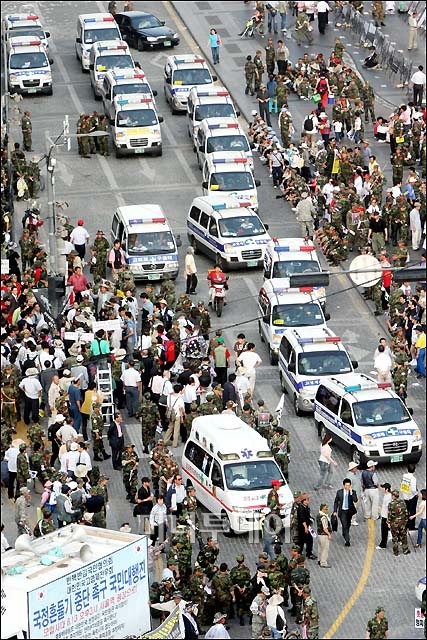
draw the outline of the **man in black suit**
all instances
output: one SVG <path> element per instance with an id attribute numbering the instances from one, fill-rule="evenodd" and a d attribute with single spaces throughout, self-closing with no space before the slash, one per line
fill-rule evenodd
<path id="1" fill-rule="evenodd" d="M 228 381 L 224 383 L 223 390 L 222 400 L 224 409 L 226 408 L 227 402 L 231 400 L 235 403 L 237 403 L 237 391 L 235 386 L 236 374 L 231 372 L 228 376 Z"/>
<path id="2" fill-rule="evenodd" d="M 350 547 L 350 534 L 349 536 L 352 516 L 357 512 L 355 505 L 357 502 L 357 496 L 356 491 L 352 489 L 350 478 L 345 478 L 343 482 L 343 489 L 339 489 L 336 494 L 335 498 L 333 511 L 335 516 L 337 515 L 341 522 L 342 528 L 342 534 L 345 541 L 345 546 Z"/>
<path id="3" fill-rule="evenodd" d="M 120 412 L 116 412 L 108 430 L 108 437 L 109 443 L 111 447 L 112 453 L 112 462 L 114 470 L 122 470 L 121 460 L 121 456 L 124 448 L 124 437 L 122 428 L 121 424 L 122 420 Z"/>
<path id="4" fill-rule="evenodd" d="M 371 46 L 370 48 L 370 52 L 369 54 L 364 60 L 363 66 L 367 68 L 372 69 L 376 68 L 379 64 L 379 61 L 375 46 Z"/>

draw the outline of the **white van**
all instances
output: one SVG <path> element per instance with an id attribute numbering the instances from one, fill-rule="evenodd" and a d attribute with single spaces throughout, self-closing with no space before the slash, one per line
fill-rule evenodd
<path id="1" fill-rule="evenodd" d="M 89 71 L 90 57 L 90 53 L 92 46 L 95 42 L 101 41 L 105 42 L 108 41 L 121 40 L 121 34 L 117 24 L 110 13 L 96 13 L 92 14 L 82 14 L 78 16 L 77 21 L 75 46 L 76 58 L 80 61 L 83 72 Z"/>
<path id="2" fill-rule="evenodd" d="M 144 97 L 150 97 L 155 106 L 156 105 L 154 96 L 158 95 L 156 90 L 153 91 L 143 71 L 139 71 L 131 69 L 118 70 L 114 69 L 107 72 L 104 78 L 101 90 L 104 112 L 110 120 L 114 119 L 115 110 L 114 103 L 114 98 L 118 95 L 128 95 L 144 94 Z"/>
<path id="3" fill-rule="evenodd" d="M 40 40 L 34 39 L 30 36 L 24 36 L 20 37 L 9 37 L 7 44 L 8 50 L 8 85 L 10 93 L 29 94 L 42 93 L 48 95 L 52 95 L 53 91 L 52 84 L 52 75 L 51 68 L 47 54 Z"/>
<path id="4" fill-rule="evenodd" d="M 195 86 L 190 90 L 187 103 L 188 127 L 189 138 L 192 138 L 194 151 L 196 149 L 197 133 L 200 124 L 204 119 L 229 117 L 236 118 L 240 116 L 240 112 L 235 109 L 233 102 L 229 93 L 225 87 L 219 86 L 209 89 L 199 86 Z"/>
<path id="5" fill-rule="evenodd" d="M 274 288 L 282 287 L 290 289 L 289 278 L 294 275 L 299 274 L 306 274 L 308 279 L 312 273 L 319 274 L 322 270 L 315 246 L 311 240 L 307 238 L 274 238 L 267 246 L 264 258 L 264 271 L 263 275 L 265 279 L 273 281 Z M 326 304 L 326 292 L 325 287 L 313 286 L 313 292 L 319 300 L 324 308 Z"/>
<path id="6" fill-rule="evenodd" d="M 202 120 L 197 132 L 196 143 L 196 150 L 198 166 L 201 170 L 209 154 L 216 152 L 244 152 L 248 160 L 249 165 L 253 171 L 254 166 L 253 157 L 249 141 L 237 118 L 221 118 L 210 118 Z"/>
<path id="7" fill-rule="evenodd" d="M 283 392 L 291 395 L 296 415 L 300 415 L 304 412 L 313 412 L 315 394 L 323 378 L 338 374 L 352 376 L 359 363 L 351 360 L 340 338 L 324 325 L 319 327 L 302 327 L 297 329 L 291 328 L 285 330 L 281 338 L 278 363 L 281 386 Z"/>
<path id="8" fill-rule="evenodd" d="M 163 279 L 175 279 L 178 274 L 179 268 L 177 247 L 182 244 L 178 235 L 176 240 L 162 208 L 156 204 L 143 204 L 118 207 L 113 216 L 111 235 L 111 242 L 119 238 L 126 257 L 126 261 L 136 280 L 142 280 L 155 281 Z"/>
<path id="9" fill-rule="evenodd" d="M 95 99 L 100 100 L 102 96 L 102 89 L 104 77 L 108 71 L 115 68 L 120 69 L 135 69 L 135 65 L 129 48 L 126 42 L 119 40 L 113 41 L 99 41 L 92 45 L 90 53 L 89 67 L 90 73 L 90 79 Z"/>
<path id="10" fill-rule="evenodd" d="M 36 39 L 40 40 L 42 45 L 44 48 L 47 55 L 49 54 L 49 46 L 48 39 L 50 36 L 50 32 L 44 30 L 38 16 L 33 14 L 17 13 L 19 14 L 9 14 L 4 17 L 4 32 L 6 41 L 10 37 L 15 37 L 30 36 L 33 40 Z"/>
<path id="11" fill-rule="evenodd" d="M 164 68 L 164 92 L 166 101 L 170 104 L 172 113 L 175 114 L 179 112 L 186 111 L 189 92 L 193 86 L 202 86 L 206 88 L 214 88 L 214 83 L 218 76 L 212 75 L 204 58 L 191 54 L 182 54 L 178 56 L 169 56 L 166 61 Z"/>
<path id="12" fill-rule="evenodd" d="M 217 152 L 208 154 L 202 170 L 202 195 L 208 195 L 213 192 L 219 192 L 224 196 L 232 196 L 238 200 L 251 203 L 250 205 L 256 212 L 258 209 L 258 200 L 257 187 L 261 184 L 260 180 L 254 178 L 253 172 L 250 166 L 245 153 L 241 152 Z"/>
<path id="13" fill-rule="evenodd" d="M 258 328 L 261 340 L 267 344 L 271 364 L 277 364 L 280 345 L 283 333 L 287 328 L 310 327 L 326 327 L 326 321 L 330 319 L 329 314 L 324 314 L 321 306 L 318 300 L 313 294 L 312 288 L 303 287 L 298 291 L 294 289 L 291 291 L 274 288 L 272 281 L 265 281 L 259 293 L 258 302 L 261 317 L 258 321 Z"/>
<path id="14" fill-rule="evenodd" d="M 352 460 L 360 466 L 365 466 L 368 459 L 381 463 L 418 463 L 422 454 L 422 438 L 420 429 L 413 419 L 411 413 L 397 395 L 393 392 L 389 383 L 378 383 L 366 374 L 355 374 L 351 375 L 335 376 L 322 381 L 315 395 L 314 418 L 319 436 L 323 438 L 328 433 L 332 434 L 333 442 L 351 454 Z"/>
<path id="15" fill-rule="evenodd" d="M 164 118 L 156 113 L 155 106 L 150 97 L 136 94 L 137 95 L 117 95 L 114 100 L 115 112 L 111 127 L 116 156 L 118 158 L 126 155 L 147 154 L 162 156 L 162 139 L 160 125 Z"/>
<path id="16" fill-rule="evenodd" d="M 292 493 L 277 464 L 265 439 L 236 416 L 218 414 L 198 417 L 193 420 L 190 435 L 185 445 L 181 464 L 183 480 L 196 488 L 198 501 L 207 509 L 221 520 L 223 533 L 227 534 L 248 532 L 257 529 L 262 510 L 265 507 L 272 480 L 278 479 L 282 482 L 281 492 L 283 496 L 283 525 L 289 526 L 291 508 L 293 501 Z"/>
<path id="17" fill-rule="evenodd" d="M 189 242 L 196 252 L 200 251 L 207 255 L 225 271 L 244 267 L 253 268 L 262 267 L 263 259 L 266 244 L 271 240 L 267 232 L 268 226 L 263 224 L 258 216 L 251 207 L 251 203 L 238 200 L 233 197 L 227 197 L 216 195 L 198 197 L 193 200 L 187 216 L 187 233 Z"/>

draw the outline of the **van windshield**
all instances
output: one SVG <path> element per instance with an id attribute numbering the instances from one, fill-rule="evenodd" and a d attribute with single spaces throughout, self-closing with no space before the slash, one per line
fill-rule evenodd
<path id="1" fill-rule="evenodd" d="M 104 72 L 110 70 L 114 68 L 128 68 L 133 69 L 134 67 L 133 61 L 131 56 L 126 54 L 115 54 L 110 55 L 103 55 L 97 58 L 96 65 L 96 72 Z"/>
<path id="2" fill-rule="evenodd" d="M 42 40 L 46 39 L 45 33 L 41 27 L 24 26 L 26 27 L 20 27 L 15 29 L 9 34 L 13 37 L 30 36 Z"/>
<path id="3" fill-rule="evenodd" d="M 256 216 L 242 216 L 236 217 L 218 220 L 220 235 L 224 237 L 257 236 L 266 233 L 265 229 L 260 219 Z"/>
<path id="4" fill-rule="evenodd" d="M 179 69 L 174 72 L 173 77 L 173 86 L 188 86 L 210 84 L 213 82 L 212 77 L 208 69 L 202 68 L 195 69 Z"/>
<path id="5" fill-rule="evenodd" d="M 315 273 L 320 272 L 320 267 L 319 263 L 313 260 L 295 260 L 291 261 L 276 262 L 273 267 L 272 278 L 283 278 L 288 277 L 294 274 L 311 273 Z"/>
<path id="6" fill-rule="evenodd" d="M 129 234 L 127 246 L 128 253 L 132 255 L 154 255 L 172 253 L 176 251 L 175 244 L 171 231 L 163 231 L 161 232 L 149 232 L 145 233 Z"/>
<path id="7" fill-rule="evenodd" d="M 353 404 L 353 408 L 355 421 L 359 426 L 374 427 L 398 424 L 411 421 L 411 417 L 403 404 L 399 398 L 380 398 L 382 399 L 357 402 Z"/>
<path id="8" fill-rule="evenodd" d="M 312 302 L 311 303 L 299 304 L 282 304 L 274 306 L 272 312 L 272 322 L 273 326 L 288 327 L 297 327 L 322 325 L 324 320 L 320 306 L 318 303 Z"/>
<path id="9" fill-rule="evenodd" d="M 216 186 L 218 191 L 240 191 L 251 190 L 255 188 L 254 181 L 251 172 L 239 171 L 229 171 L 231 172 L 212 173 L 210 181 L 211 186 Z"/>
<path id="10" fill-rule="evenodd" d="M 298 371 L 300 375 L 315 376 L 322 376 L 349 373 L 352 371 L 350 360 L 346 352 L 342 351 L 318 351 L 310 353 L 300 353 L 298 356 Z"/>
<path id="11" fill-rule="evenodd" d="M 142 93 L 144 94 L 148 94 L 147 97 L 152 97 L 151 91 L 147 83 L 136 82 L 138 83 L 134 83 L 115 85 L 113 88 L 113 99 L 116 95 L 125 94 L 138 94 Z"/>
<path id="12" fill-rule="evenodd" d="M 46 56 L 44 52 L 36 52 L 32 53 L 18 53 L 10 55 L 10 69 L 21 70 L 32 69 L 36 69 L 44 67 L 48 67 L 48 61 Z"/>
<path id="13" fill-rule="evenodd" d="M 99 41 L 107 41 L 120 40 L 120 35 L 117 28 L 109 28 L 105 29 L 88 29 L 84 31 L 84 44 L 92 44 Z"/>
<path id="14" fill-rule="evenodd" d="M 248 491 L 266 489 L 271 489 L 271 481 L 278 478 L 281 478 L 281 474 L 275 461 L 270 459 L 259 460 L 229 464 L 224 466 L 224 472 L 226 485 L 228 489 L 240 491 Z"/>
<path id="15" fill-rule="evenodd" d="M 244 135 L 225 135 L 223 136 L 213 136 L 208 138 L 207 141 L 206 152 L 209 153 L 217 151 L 249 151 L 249 145 L 247 139 Z"/>
<path id="16" fill-rule="evenodd" d="M 117 127 L 125 128 L 132 127 L 142 127 L 146 126 L 157 125 L 158 123 L 157 115 L 153 109 L 135 109 L 133 110 L 121 111 L 117 113 Z"/>
<path id="17" fill-rule="evenodd" d="M 196 106 L 194 118 L 196 121 L 200 121 L 206 118 L 221 117 L 235 117 L 236 114 L 232 105 L 228 103 L 217 103 L 215 104 L 210 104 L 200 105 Z"/>

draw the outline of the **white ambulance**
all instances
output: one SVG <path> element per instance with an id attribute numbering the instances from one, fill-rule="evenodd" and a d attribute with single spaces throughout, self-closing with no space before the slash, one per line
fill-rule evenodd
<path id="1" fill-rule="evenodd" d="M 216 152 L 208 154 L 202 170 L 202 195 L 209 195 L 213 192 L 218 192 L 223 196 L 232 196 L 238 200 L 250 203 L 250 207 L 257 211 L 258 209 L 258 200 L 257 187 L 261 184 L 260 180 L 255 179 L 247 157 L 245 152 L 230 152 Z"/>
<path id="2" fill-rule="evenodd" d="M 162 116 L 157 114 L 155 106 L 150 97 L 139 94 L 133 95 L 117 95 L 114 99 L 115 114 L 111 124 L 113 142 L 117 158 L 127 155 L 148 154 L 162 156 L 162 140 L 160 124 L 163 120 Z"/>
<path id="3" fill-rule="evenodd" d="M 10 93 L 28 94 L 43 93 L 47 95 L 53 95 L 51 66 L 44 47 L 39 39 L 34 39 L 30 36 L 15 37 L 9 37 L 7 42 L 8 56 L 7 62 L 8 68 L 8 86 Z"/>
<path id="4" fill-rule="evenodd" d="M 4 24 L 4 32 L 6 41 L 10 37 L 15 37 L 29 36 L 33 39 L 39 39 L 47 54 L 49 54 L 49 46 L 48 39 L 50 36 L 50 32 L 44 30 L 42 25 L 38 16 L 34 14 L 16 13 L 18 14 L 9 14 L 5 16 L 3 24 Z"/>
<path id="5" fill-rule="evenodd" d="M 89 65 L 91 86 L 96 100 L 102 99 L 102 87 L 105 76 L 108 71 L 116 68 L 121 70 L 126 69 L 135 70 L 135 65 L 129 47 L 125 41 L 117 40 L 113 41 L 99 41 L 91 46 Z"/>
<path id="6" fill-rule="evenodd" d="M 256 530 L 272 486 L 272 480 L 278 480 L 282 483 L 279 491 L 282 501 L 281 517 L 284 526 L 289 526 L 293 495 L 275 460 L 266 440 L 255 430 L 246 424 L 236 416 L 222 415 L 199 416 L 193 420 L 190 435 L 184 447 L 181 466 L 183 480 L 196 488 L 197 500 L 221 521 L 222 529 L 225 535 L 239 534 Z"/>
<path id="7" fill-rule="evenodd" d="M 90 53 L 92 46 L 95 42 L 101 41 L 105 42 L 108 41 L 121 40 L 121 35 L 118 26 L 113 17 L 110 13 L 96 13 L 92 14 L 80 14 L 77 19 L 75 48 L 76 58 L 81 62 L 82 72 L 89 71 L 90 57 Z"/>
<path id="8" fill-rule="evenodd" d="M 213 88 L 207 89 L 203 87 L 197 86 L 190 90 L 187 104 L 188 126 L 189 137 L 192 138 L 194 151 L 196 147 L 197 132 L 201 122 L 205 119 L 228 117 L 236 118 L 241 114 L 235 108 L 234 104 L 228 91 L 225 87 L 217 86 Z"/>
<path id="9" fill-rule="evenodd" d="M 178 56 L 169 56 L 166 61 L 164 68 L 164 92 L 166 100 L 170 105 L 173 114 L 183 111 L 186 111 L 189 92 L 193 86 L 202 86 L 205 88 L 214 88 L 214 83 L 217 79 L 216 75 L 212 75 L 204 58 L 191 54 L 182 54 Z"/>
<path id="10" fill-rule="evenodd" d="M 153 91 L 143 71 L 128 69 L 120 70 L 114 69 L 107 72 L 104 78 L 101 90 L 102 99 L 104 108 L 104 112 L 110 120 L 114 118 L 115 109 L 114 106 L 114 98 L 119 94 L 129 96 L 127 95 L 145 94 L 144 97 L 151 97 L 153 103 L 156 104 L 154 96 L 158 95 L 156 90 Z"/>
<path id="11" fill-rule="evenodd" d="M 209 154 L 216 152 L 244 152 L 248 160 L 249 165 L 253 171 L 254 165 L 251 147 L 246 135 L 237 118 L 208 118 L 201 121 L 197 132 L 196 141 L 196 152 L 198 165 L 201 170 L 203 165 Z"/>

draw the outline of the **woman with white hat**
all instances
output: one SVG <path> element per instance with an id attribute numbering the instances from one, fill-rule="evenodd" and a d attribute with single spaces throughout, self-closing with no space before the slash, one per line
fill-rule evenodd
<path id="1" fill-rule="evenodd" d="M 225 626 L 226 614 L 224 614 L 219 612 L 214 615 L 213 624 L 210 628 L 205 635 L 206 639 L 212 638 L 213 639 L 229 639 L 230 636 Z"/>
<path id="2" fill-rule="evenodd" d="M 284 600 L 280 594 L 275 594 L 269 598 L 266 610 L 266 622 L 271 631 L 273 639 L 282 638 L 283 636 L 282 632 L 286 628 L 287 624 L 285 614 L 282 607 L 280 606 Z"/>

